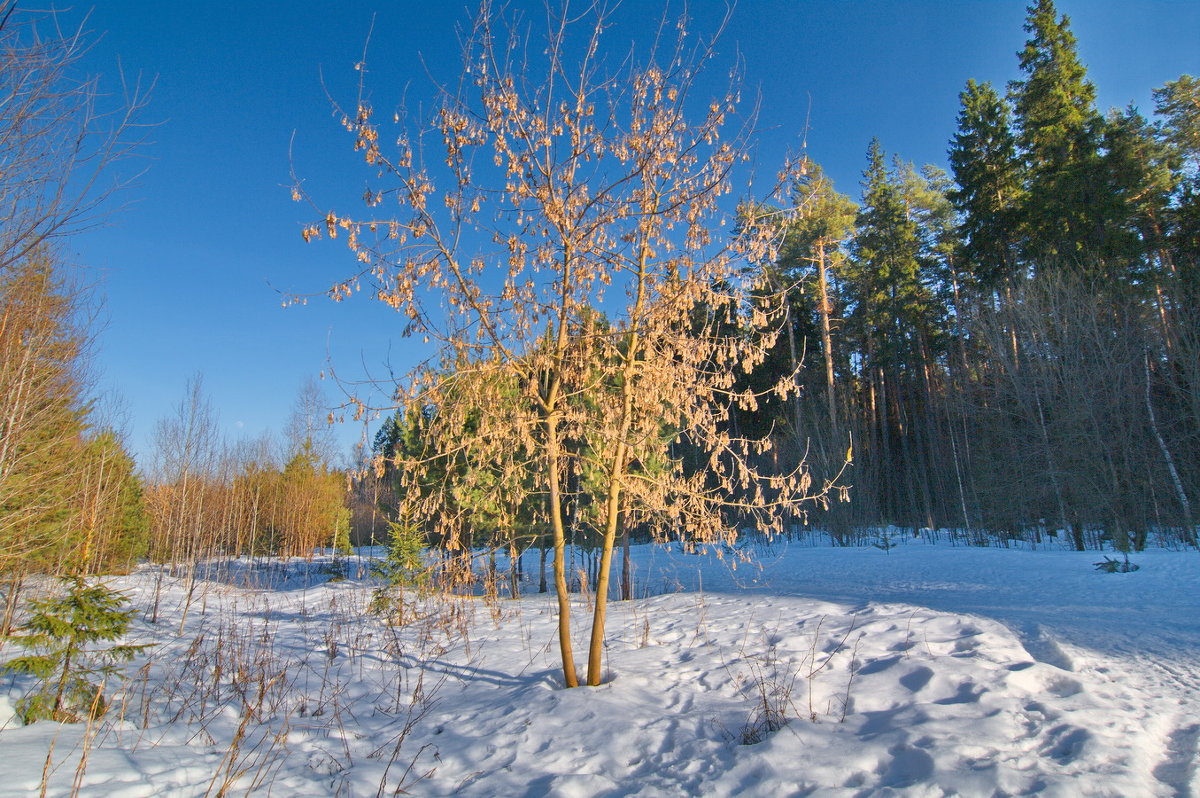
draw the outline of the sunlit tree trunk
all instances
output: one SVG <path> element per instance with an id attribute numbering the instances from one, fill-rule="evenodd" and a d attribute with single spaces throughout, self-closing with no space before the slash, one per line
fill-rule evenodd
<path id="1" fill-rule="evenodd" d="M 838 419 L 835 388 L 835 381 L 830 319 L 831 309 L 828 291 L 826 256 L 827 241 L 823 237 L 817 241 L 818 267 L 819 313 L 825 371 L 826 393 L 830 425 L 836 441 L 838 426 Z"/>

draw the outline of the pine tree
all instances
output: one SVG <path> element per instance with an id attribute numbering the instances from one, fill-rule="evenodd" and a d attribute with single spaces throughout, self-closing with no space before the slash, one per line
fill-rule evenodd
<path id="1" fill-rule="evenodd" d="M 1131 264 L 1130 274 L 1143 279 L 1156 263 L 1163 274 L 1154 280 L 1160 282 L 1170 268 L 1165 255 L 1167 229 L 1171 198 L 1177 184 L 1177 159 L 1166 145 L 1157 140 L 1145 118 L 1132 106 L 1122 111 L 1111 111 L 1104 129 L 1104 164 L 1107 189 L 1103 194 L 1100 212 L 1107 220 L 1110 232 L 1104 254 L 1109 258 Z"/>
<path id="2" fill-rule="evenodd" d="M 910 362 L 914 350 L 914 337 L 919 329 L 924 302 L 919 277 L 921 243 L 916 222 L 910 214 L 901 189 L 893 180 L 885 165 L 885 154 L 876 138 L 869 147 L 862 204 L 856 219 L 858 230 L 853 249 L 854 263 L 849 275 L 854 295 L 853 319 L 859 334 L 864 340 L 870 364 L 890 371 Z"/>
<path id="3" fill-rule="evenodd" d="M 847 288 L 852 299 L 850 325 L 859 342 L 861 400 L 868 433 L 861 445 L 863 469 L 876 484 L 879 506 L 885 519 L 919 525 L 934 524 L 934 504 L 928 476 L 930 444 L 913 420 L 928 416 L 928 400 L 933 388 L 932 379 L 942 347 L 943 310 L 934 296 L 937 266 L 949 255 L 950 207 L 941 190 L 946 178 L 934 172 L 922 174 L 909 164 L 896 162 L 891 170 L 886 169 L 884 152 L 876 139 L 870 146 L 862 201 Z"/>
<path id="4" fill-rule="evenodd" d="M 961 256 L 961 242 L 957 235 L 956 214 L 948 196 L 952 183 L 945 171 L 933 165 L 925 165 L 918 170 L 912 163 L 896 161 L 894 179 L 905 207 L 907 219 L 914 224 L 918 241 L 918 269 L 909 320 L 917 325 L 920 336 L 919 354 L 922 373 L 928 373 L 927 366 L 945 351 L 946 309 L 962 312 L 961 286 L 955 287 L 963 279 L 958 266 Z"/>
<path id="5" fill-rule="evenodd" d="M 789 290 L 789 326 L 787 343 L 792 369 L 798 367 L 796 337 L 804 337 L 794 335 L 799 325 L 815 326 L 821 345 L 827 409 L 832 430 L 838 426 L 833 325 L 835 308 L 842 304 L 835 294 L 833 277 L 844 268 L 846 257 L 844 246 L 855 231 L 857 207 L 850 198 L 838 192 L 818 164 L 809 164 L 805 172 L 796 183 L 792 198 L 800 212 L 788 228 L 777 267 L 783 280 L 790 286 L 805 287 L 805 291 Z M 804 321 L 805 316 L 816 312 L 816 325 Z M 815 296 L 810 300 L 808 286 L 815 288 Z M 793 404 L 799 404 L 799 395 L 793 398 Z"/>
<path id="6" fill-rule="evenodd" d="M 1156 110 L 1161 119 L 1158 126 L 1158 138 L 1173 152 L 1179 179 L 1172 207 L 1167 211 L 1172 264 L 1177 270 L 1177 284 L 1181 293 L 1180 302 L 1193 305 L 1200 301 L 1200 79 L 1185 74 L 1154 91 Z"/>
<path id="7" fill-rule="evenodd" d="M 1185 74 L 1153 91 L 1157 112 L 1163 119 L 1160 130 L 1166 142 L 1176 149 L 1180 154 L 1191 161 L 1193 167 L 1200 167 L 1200 79 Z"/>

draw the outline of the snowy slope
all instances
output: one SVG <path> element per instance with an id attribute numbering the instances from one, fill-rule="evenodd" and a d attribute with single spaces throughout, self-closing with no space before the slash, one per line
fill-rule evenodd
<path id="1" fill-rule="evenodd" d="M 37 794 L 51 741 L 50 794 L 69 794 L 76 778 L 83 796 L 253 794 L 292 795 L 391 795 L 399 786 L 417 795 L 513 796 L 842 795 L 1200 795 L 1200 553 L 1157 551 L 1138 555 L 1135 574 L 1096 573 L 1097 553 L 966 548 L 902 541 L 890 551 L 776 543 L 732 571 L 726 561 L 661 547 L 635 548 L 639 591 L 656 595 L 610 606 L 607 683 L 596 689 L 561 690 L 551 598 L 537 595 L 491 605 L 477 598 L 423 603 L 413 624 L 390 628 L 366 611 L 371 586 L 355 580 L 331 584 L 297 577 L 273 590 L 205 582 L 179 635 L 183 587 L 167 580 L 158 624 L 138 623 L 138 642 L 158 642 L 148 667 L 135 662 L 113 721 L 90 729 L 46 723 L 0 730 L 0 794 Z M 151 602 L 155 575 L 143 572 L 117 581 L 144 607 Z M 576 617 L 577 659 L 585 655 L 587 596 L 579 596 Z M 772 733 L 763 720 L 782 712 L 788 723 Z"/>

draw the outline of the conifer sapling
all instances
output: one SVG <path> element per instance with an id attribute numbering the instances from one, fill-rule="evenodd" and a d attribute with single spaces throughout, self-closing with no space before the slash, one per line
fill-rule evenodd
<path id="1" fill-rule="evenodd" d="M 9 672 L 32 675 L 39 683 L 16 704 L 17 715 L 25 725 L 46 719 L 62 722 L 77 722 L 85 717 L 94 719 L 104 714 L 106 707 L 103 691 L 104 684 L 110 677 L 119 679 L 121 675 L 117 663 L 130 660 L 147 645 L 117 645 L 98 647 L 93 644 L 119 640 L 126 634 L 134 611 L 124 607 L 128 597 L 101 584 L 88 585 L 82 577 L 63 577 L 69 588 L 64 596 L 30 602 L 31 616 L 9 640 L 30 652 L 6 663 L 3 669 Z"/>

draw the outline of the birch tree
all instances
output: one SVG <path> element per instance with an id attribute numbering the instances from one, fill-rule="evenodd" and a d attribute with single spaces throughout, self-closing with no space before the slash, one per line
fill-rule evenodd
<path id="1" fill-rule="evenodd" d="M 86 358 L 91 344 L 92 298 L 68 266 L 56 241 L 97 222 L 106 196 L 122 182 L 109 168 L 137 146 L 136 118 L 146 98 L 135 86 L 121 100 L 109 103 L 99 94 L 98 80 L 81 72 L 81 61 L 91 38 L 81 29 L 65 28 L 65 15 L 20 9 L 15 2 L 0 2 L 0 574 L 16 575 L 33 568 L 71 568 L 77 564 L 75 557 L 64 557 L 71 528 L 82 512 L 77 504 L 78 465 L 89 408 L 85 400 L 89 386 Z"/>
<path id="2" fill-rule="evenodd" d="M 125 85 L 122 99 L 108 103 L 96 77 L 81 74 L 79 66 L 94 39 L 81 27 L 70 29 L 60 13 L 19 9 L 14 1 L 0 3 L 0 172 L 0 274 L 36 253 L 47 249 L 53 242 L 95 224 L 103 216 L 103 202 L 127 180 L 113 174 L 111 166 L 136 150 L 140 135 L 138 116 L 148 96 L 137 83 Z"/>

